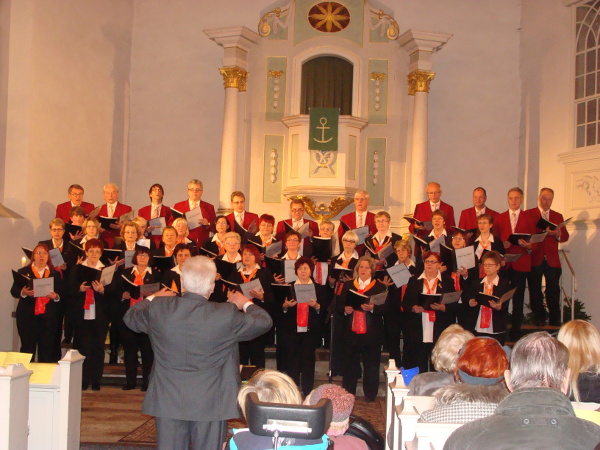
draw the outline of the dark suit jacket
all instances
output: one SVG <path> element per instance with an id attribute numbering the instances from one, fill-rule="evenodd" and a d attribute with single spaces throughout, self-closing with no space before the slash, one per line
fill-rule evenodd
<path id="1" fill-rule="evenodd" d="M 72 205 L 70 201 L 57 205 L 56 212 L 56 218 L 60 218 L 66 223 L 70 223 L 70 212 Z M 84 209 L 86 216 L 95 208 L 93 204 L 86 202 L 82 202 L 80 206 Z"/>
<path id="2" fill-rule="evenodd" d="M 532 266 L 538 266 L 542 264 L 545 256 L 549 266 L 557 268 L 561 267 L 559 254 L 558 253 L 558 244 L 559 242 L 555 236 L 548 236 L 542 242 L 535 246 L 531 256 L 532 256 Z M 543 230 L 537 226 L 537 222 L 541 219 L 541 213 L 538 207 L 527 210 L 530 213 L 534 223 L 536 224 L 536 233 L 541 233 Z M 549 217 L 549 221 L 557 225 L 564 221 L 563 215 L 550 209 Z M 561 242 L 566 242 L 569 238 L 569 234 L 566 227 L 561 227 Z"/>
<path id="3" fill-rule="evenodd" d="M 484 286 L 481 282 L 481 277 L 473 280 L 468 291 L 463 294 L 463 303 L 467 317 L 466 328 L 474 332 L 480 308 L 480 304 L 472 308 L 469 304 L 469 299 L 476 298 L 476 294 L 484 291 Z M 507 317 L 510 300 L 503 303 L 500 311 L 496 310 L 492 308 L 492 320 L 493 328 L 495 333 L 506 331 Z M 505 279 L 500 278 L 498 284 L 493 290 L 493 296 L 500 297 L 512 288 L 510 281 Z"/>
<path id="4" fill-rule="evenodd" d="M 353 279 L 344 283 L 341 293 L 337 298 L 335 307 L 337 313 L 343 320 L 343 328 L 342 332 L 343 340 L 350 344 L 364 343 L 373 344 L 382 344 L 384 339 L 383 315 L 387 312 L 388 307 L 387 303 L 375 306 L 372 312 L 366 312 L 366 318 L 367 332 L 364 334 L 358 334 L 352 331 L 352 324 L 354 313 L 345 315 L 346 298 L 349 290 L 356 290 Z M 369 290 L 364 292 L 364 295 L 371 296 L 388 290 L 385 285 L 378 280 L 375 285 Z"/>
<path id="5" fill-rule="evenodd" d="M 216 217 L 214 206 L 208 202 L 200 201 L 200 207 L 203 217 L 208 220 L 209 224 L 206 226 L 201 225 L 194 229 L 189 231 L 189 239 L 195 242 L 198 247 L 209 237 L 210 227 L 215 221 Z M 173 207 L 174 209 L 183 213 L 190 211 L 188 198 L 186 200 L 176 203 Z"/>
<path id="6" fill-rule="evenodd" d="M 465 230 L 474 229 L 478 229 L 477 217 L 475 207 L 471 207 L 462 211 L 460 216 L 459 223 L 458 227 Z M 486 206 L 486 214 L 491 215 L 494 219 L 498 213 Z"/>
<path id="7" fill-rule="evenodd" d="M 511 245 L 506 251 L 507 254 L 521 254 L 521 257 L 516 261 L 507 265 L 520 272 L 529 272 L 531 269 L 531 256 L 524 247 L 516 245 Z M 501 241 L 507 241 L 512 232 L 510 220 L 510 211 L 508 210 L 497 215 L 494 223 L 495 232 Z M 528 211 L 520 211 L 515 229 L 515 233 L 524 233 L 533 234 L 536 232 L 535 223 Z M 534 250 L 538 244 L 533 244 Z"/>
<path id="8" fill-rule="evenodd" d="M 421 314 L 412 312 L 413 306 L 421 304 L 419 294 L 423 293 L 423 279 L 418 279 L 418 277 L 411 277 L 407 286 L 403 302 L 403 308 L 407 315 L 407 322 L 406 333 L 407 339 L 413 342 L 423 342 L 422 321 Z M 446 312 L 436 311 L 436 320 L 434 326 L 433 342 L 436 342 L 438 337 L 445 328 L 451 324 L 456 322 L 456 317 L 457 303 L 450 305 L 446 305 Z M 451 277 L 444 273 L 442 276 L 442 282 L 437 284 L 436 293 L 441 293 L 454 292 L 454 283 Z"/>
<path id="9" fill-rule="evenodd" d="M 246 211 L 244 213 L 244 219 L 242 225 L 246 230 L 255 219 L 257 225 L 258 227 L 258 220 L 259 216 L 257 214 Z M 233 212 L 226 216 L 230 226 L 231 231 L 235 231 L 235 216 Z"/>
<path id="10" fill-rule="evenodd" d="M 125 324 L 134 331 L 147 333 L 150 338 L 155 358 L 148 391 L 144 400 L 142 413 L 172 419 L 194 421 L 218 421 L 239 417 L 239 412 L 236 399 L 240 384 L 238 343 L 250 340 L 268 331 L 272 325 L 271 319 L 266 311 L 254 305 L 249 306 L 246 313 L 240 312 L 232 303 L 214 303 L 199 295 L 187 292 L 181 297 L 159 297 L 152 301 L 144 300 L 130 308 L 124 318 Z"/>
<path id="11" fill-rule="evenodd" d="M 431 202 L 427 201 L 416 205 L 413 217 L 418 220 L 423 222 L 431 220 L 432 214 L 430 203 Z M 452 232 L 451 227 L 455 226 L 455 220 L 453 208 L 452 206 L 440 200 L 440 210 L 444 212 L 446 216 L 445 227 L 450 234 L 451 230 Z M 409 228 L 410 231 L 413 235 L 415 231 L 414 225 L 412 223 Z"/>

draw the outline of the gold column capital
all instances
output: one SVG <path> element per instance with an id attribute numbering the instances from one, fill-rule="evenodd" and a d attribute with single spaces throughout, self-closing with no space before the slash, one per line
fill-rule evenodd
<path id="1" fill-rule="evenodd" d="M 225 89 L 230 88 L 235 88 L 242 92 L 246 91 L 248 73 L 246 70 L 239 67 L 225 67 L 223 68 L 219 68 L 219 73 L 223 76 L 224 86 Z"/>
<path id="2" fill-rule="evenodd" d="M 408 74 L 407 78 L 408 84 L 408 95 L 415 95 L 416 92 L 429 92 L 430 84 L 431 80 L 433 80 L 435 76 L 435 72 L 424 71 L 420 70 L 416 70 Z"/>

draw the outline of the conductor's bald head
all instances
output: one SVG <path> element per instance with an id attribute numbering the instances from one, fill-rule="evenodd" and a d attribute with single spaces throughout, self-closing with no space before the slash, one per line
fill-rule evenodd
<path id="1" fill-rule="evenodd" d="M 210 258 L 203 256 L 196 256 L 185 261 L 181 269 L 182 275 L 182 285 L 185 290 L 208 298 L 212 292 L 214 287 L 216 274 L 216 268 L 215 264 Z"/>

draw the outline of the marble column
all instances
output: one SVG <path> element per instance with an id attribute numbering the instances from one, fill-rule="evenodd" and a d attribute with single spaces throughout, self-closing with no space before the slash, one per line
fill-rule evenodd
<path id="1" fill-rule="evenodd" d="M 410 191 L 410 204 L 407 204 L 406 213 L 414 210 L 415 205 L 426 199 L 425 188 L 428 181 L 427 177 L 428 161 L 428 96 L 430 84 L 436 74 L 431 71 L 432 65 L 432 54 L 440 50 L 452 36 L 451 34 L 408 30 L 400 36 L 398 40 L 400 47 L 405 49 L 409 55 L 408 78 L 408 94 L 414 96 L 411 156 Z"/>
<path id="2" fill-rule="evenodd" d="M 238 135 L 243 135 L 243 130 L 238 118 L 238 112 L 239 92 L 245 92 L 248 78 L 247 65 L 247 55 L 249 51 L 259 40 L 259 35 L 245 27 L 233 27 L 204 30 L 205 34 L 224 49 L 223 66 L 219 71 L 223 77 L 225 91 L 221 158 L 219 200 L 218 213 L 231 212 L 230 198 L 231 192 L 244 188 L 236 185 L 239 179 L 236 168 L 236 160 L 243 155 L 246 150 L 239 147 Z"/>

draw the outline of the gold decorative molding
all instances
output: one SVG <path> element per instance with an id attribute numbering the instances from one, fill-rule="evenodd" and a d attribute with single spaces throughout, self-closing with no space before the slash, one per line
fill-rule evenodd
<path id="1" fill-rule="evenodd" d="M 430 82 L 435 78 L 435 73 L 433 72 L 417 70 L 408 74 L 407 78 L 408 84 L 408 95 L 415 95 L 416 92 L 424 92 L 428 93 L 430 88 Z"/>
<path id="2" fill-rule="evenodd" d="M 385 81 L 386 75 L 387 74 L 383 73 L 372 72 L 371 75 L 371 80 L 374 81 Z"/>
<path id="3" fill-rule="evenodd" d="M 373 29 L 381 28 L 383 33 L 383 27 L 387 26 L 386 35 L 388 39 L 392 40 L 396 40 L 399 36 L 399 26 L 395 19 L 386 13 L 382 10 L 378 10 L 370 9 L 371 17 L 378 21 L 375 25 L 370 27 Z"/>
<path id="4" fill-rule="evenodd" d="M 225 67 L 223 68 L 219 68 L 219 71 L 223 77 L 224 84 L 224 88 L 236 88 L 241 92 L 245 92 L 247 83 L 248 72 L 246 70 L 239 67 Z"/>
<path id="5" fill-rule="evenodd" d="M 288 27 L 288 19 L 290 18 L 290 14 L 287 14 L 286 20 L 282 21 L 280 16 L 284 15 L 290 11 L 290 7 L 293 2 L 290 2 L 287 6 L 282 8 L 278 7 L 274 10 L 267 13 L 263 16 L 259 22 L 258 27 L 258 32 L 261 37 L 266 37 L 270 35 L 272 31 L 277 33 L 279 27 L 284 28 L 284 29 Z"/>
<path id="6" fill-rule="evenodd" d="M 300 199 L 304 201 L 306 213 L 312 218 L 320 222 L 331 219 L 338 215 L 345 207 L 354 202 L 353 198 L 345 197 L 336 197 L 326 206 L 324 202 L 316 204 L 311 197 L 303 195 L 289 196 L 288 199 Z"/>
<path id="7" fill-rule="evenodd" d="M 282 78 L 284 74 L 284 71 L 278 71 L 270 70 L 269 73 L 269 78 L 274 78 L 279 79 L 277 78 Z"/>

